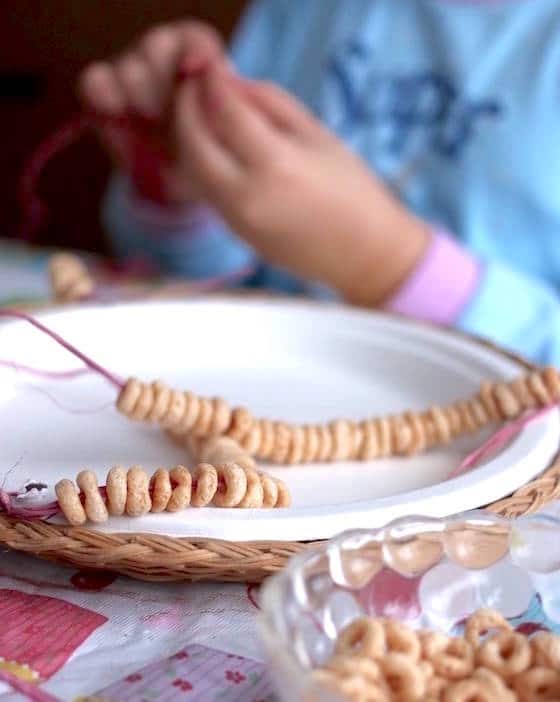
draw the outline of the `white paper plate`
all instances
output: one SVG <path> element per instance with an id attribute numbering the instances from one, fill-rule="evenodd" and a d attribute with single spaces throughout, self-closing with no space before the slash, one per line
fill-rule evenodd
<path id="1" fill-rule="evenodd" d="M 469 396 L 485 378 L 508 379 L 523 371 L 515 362 L 479 344 L 447 333 L 353 309 L 294 302 L 207 299 L 190 302 L 141 304 L 75 309 L 44 315 L 41 320 L 116 373 L 152 380 L 160 377 L 174 386 L 248 405 L 256 414 L 292 421 L 315 422 L 340 417 L 360 418 L 370 415 L 416 409 Z M 527 427 L 496 459 L 453 481 L 445 479 L 466 453 L 480 443 L 480 438 L 415 458 L 271 469 L 286 481 L 292 493 L 293 507 L 286 510 L 252 510 L 192 509 L 176 515 L 150 515 L 141 519 L 112 518 L 103 529 L 107 531 L 153 532 L 179 536 L 224 538 L 234 540 L 304 540 L 330 537 L 344 529 L 376 526 L 404 515 L 447 516 L 504 497 L 545 469 L 557 449 L 560 435 L 560 417 L 556 411 Z M 83 466 L 95 469 L 101 480 L 113 464 L 141 464 L 151 470 L 185 461 L 185 457 L 157 428 L 129 422 L 110 406 L 117 393 L 104 379 L 92 375 L 65 382 L 38 379 L 3 368 L 0 372 L 0 474 L 20 460 L 19 466 L 8 477 L 5 486 L 13 490 L 32 477 L 53 484 L 62 477 L 74 477 Z M 0 357 L 55 371 L 76 367 L 76 360 L 24 322 L 0 325 Z M 54 404 L 52 399 L 74 410 L 105 409 L 92 413 L 69 414 Z"/>

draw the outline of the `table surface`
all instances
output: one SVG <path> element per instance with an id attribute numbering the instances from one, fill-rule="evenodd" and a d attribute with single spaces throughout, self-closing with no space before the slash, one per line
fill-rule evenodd
<path id="1" fill-rule="evenodd" d="M 107 573 L 90 573 L 64 568 L 17 553 L 4 551 L 0 558 L 0 617 L 4 623 L 0 636 L 0 679 L 13 676 L 15 688 L 31 684 L 34 700 L 74 700 L 93 695 L 109 702 L 133 702 L 189 700 L 209 702 L 261 702 L 274 699 L 256 630 L 258 607 L 258 587 L 247 584 L 159 584 L 139 582 Z M 43 301 L 48 293 L 45 273 L 47 256 L 41 251 L 30 252 L 0 243 L 0 306 L 20 301 L 31 303 Z M 528 611 L 514 621 L 515 626 L 526 632 L 538 629 L 555 629 L 535 597 Z M 25 699 L 25 695 L 7 683 L 0 682 L 0 702 Z M 414 597 L 414 593 L 402 592 L 402 598 Z"/>

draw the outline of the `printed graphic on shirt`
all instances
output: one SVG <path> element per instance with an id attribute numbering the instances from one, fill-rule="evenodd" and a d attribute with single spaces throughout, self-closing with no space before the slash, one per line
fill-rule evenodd
<path id="1" fill-rule="evenodd" d="M 496 98 L 484 96 L 468 96 L 445 74 L 436 70 L 420 70 L 390 75 L 382 70 L 377 73 L 370 49 L 355 39 L 332 55 L 326 63 L 326 89 L 329 93 L 327 103 L 333 107 L 325 117 L 331 127 L 343 138 L 361 132 L 364 128 L 380 130 L 382 144 L 393 157 L 405 160 L 418 156 L 418 150 L 432 149 L 445 158 L 456 159 L 484 125 L 499 118 L 503 113 L 503 107 Z"/>

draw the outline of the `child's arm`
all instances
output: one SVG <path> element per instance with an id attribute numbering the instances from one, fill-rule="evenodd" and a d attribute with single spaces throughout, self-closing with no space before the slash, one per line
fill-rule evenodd
<path id="1" fill-rule="evenodd" d="M 560 304 L 553 289 L 495 261 L 481 262 L 450 239 L 418 220 L 399 204 L 362 162 L 289 96 L 275 87 L 223 76 L 217 68 L 209 72 L 203 86 L 185 86 L 182 92 L 177 130 L 179 149 L 189 163 L 195 164 L 199 186 L 232 226 L 264 257 L 304 278 L 321 281 L 352 302 L 364 306 L 383 306 L 419 318 L 449 323 L 517 349 L 538 362 L 560 362 Z"/>

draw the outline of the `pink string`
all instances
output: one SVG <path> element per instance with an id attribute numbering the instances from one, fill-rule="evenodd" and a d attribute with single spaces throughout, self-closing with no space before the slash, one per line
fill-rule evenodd
<path id="1" fill-rule="evenodd" d="M 0 359 L 0 366 L 10 368 L 18 372 L 23 372 L 38 377 L 42 378 L 59 380 L 72 379 L 88 374 L 91 372 L 89 368 L 83 368 L 64 371 L 50 371 L 36 368 L 21 364 L 11 360 Z"/>
<path id="2" fill-rule="evenodd" d="M 47 217 L 47 208 L 38 193 L 38 186 L 41 175 L 49 162 L 58 154 L 79 139 L 85 131 L 92 126 L 92 119 L 84 115 L 79 115 L 70 120 L 43 142 L 32 155 L 24 167 L 19 188 L 19 195 L 20 205 L 24 214 L 23 221 L 20 232 L 20 238 L 31 243 Z"/>
<path id="3" fill-rule="evenodd" d="M 20 693 L 28 699 L 34 702 L 61 702 L 61 699 L 55 697 L 43 690 L 35 684 L 29 683 L 6 671 L 0 670 L 0 681 L 4 682 L 10 686 L 15 691 Z"/>
<path id="4" fill-rule="evenodd" d="M 24 320 L 50 337 L 57 343 L 79 359 L 89 368 L 93 371 L 99 374 L 119 389 L 123 389 L 125 384 L 123 380 L 87 356 L 73 345 L 58 334 L 44 325 L 33 317 L 21 311 L 16 310 L 0 309 L 0 317 L 16 318 Z"/>
<path id="5" fill-rule="evenodd" d="M 110 408 L 114 407 L 114 402 L 108 402 L 97 407 L 89 408 L 72 408 L 65 405 L 61 402 L 52 394 L 43 388 L 36 386 L 32 390 L 43 395 L 59 409 L 69 414 L 76 415 L 91 415 L 100 413 Z"/>
<path id="6" fill-rule="evenodd" d="M 124 129 L 130 124 L 126 117 L 107 117 L 79 115 L 71 119 L 42 142 L 24 166 L 19 188 L 19 200 L 23 215 L 19 237 L 28 243 L 35 241 L 38 232 L 44 224 L 48 215 L 48 209 L 38 192 L 41 176 L 51 160 L 82 137 L 86 131 L 100 124 L 108 122 Z M 194 283 L 190 286 L 193 293 L 201 293 L 218 289 L 242 280 L 255 271 L 254 265 L 222 277 L 217 277 Z M 126 265 L 121 265 L 115 272 L 116 278 L 137 274 L 139 264 L 144 266 L 143 262 L 133 261 Z M 97 289 L 89 299 L 97 299 L 100 291 Z"/>
<path id="7" fill-rule="evenodd" d="M 510 441 L 520 433 L 522 429 L 551 412 L 557 405 L 549 405 L 534 412 L 521 417 L 515 421 L 506 425 L 494 434 L 480 447 L 468 455 L 457 468 L 452 471 L 449 477 L 453 478 L 458 476 L 477 466 L 486 457 L 493 452 L 502 448 Z"/>
<path id="8" fill-rule="evenodd" d="M 130 123 L 130 119 L 126 116 L 117 116 L 78 114 L 45 139 L 31 156 L 24 166 L 19 186 L 19 200 L 24 215 L 19 237 L 28 242 L 32 242 L 38 231 L 44 223 L 48 213 L 48 209 L 39 194 L 39 182 L 42 174 L 49 162 L 65 149 L 80 139 L 86 131 L 100 124 L 106 123 L 119 127 L 127 127 Z M 201 74 L 207 69 L 207 62 L 194 66 L 180 65 L 177 74 L 177 81 L 181 82 Z"/>
<path id="9" fill-rule="evenodd" d="M 10 492 L 0 489 L 0 510 L 11 516 L 16 518 L 33 520 L 48 519 L 60 512 L 59 505 L 57 501 L 39 505 L 28 505 L 18 504 L 16 498 L 19 493 Z"/>

